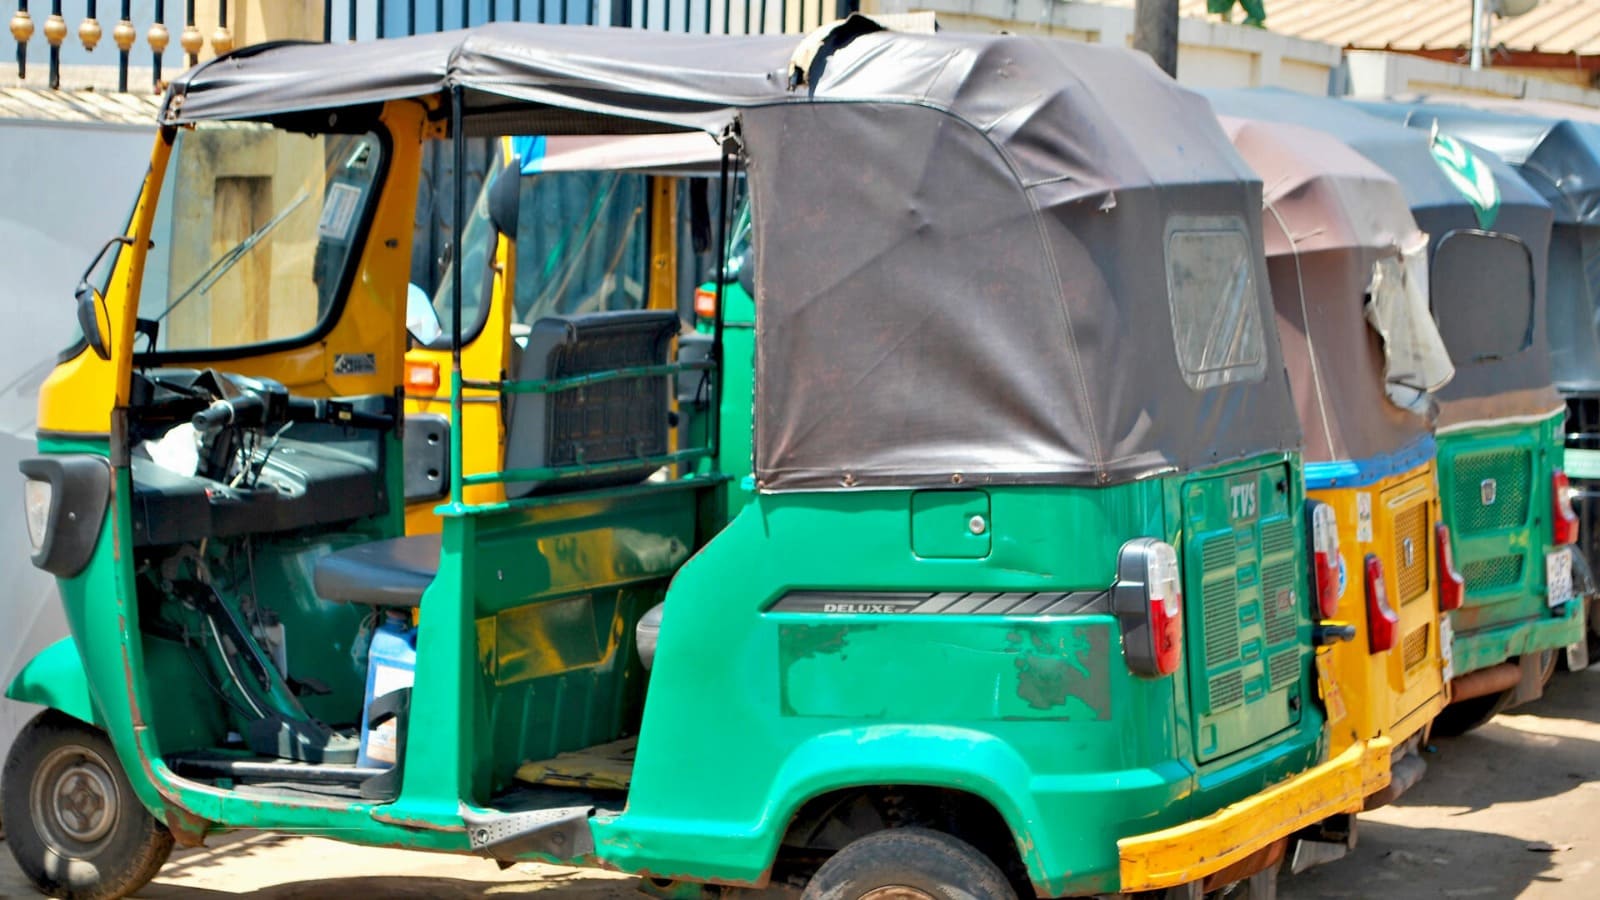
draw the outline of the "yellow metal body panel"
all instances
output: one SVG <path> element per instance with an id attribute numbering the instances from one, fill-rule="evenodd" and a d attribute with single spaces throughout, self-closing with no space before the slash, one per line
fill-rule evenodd
<path id="1" fill-rule="evenodd" d="M 1386 737 L 1351 745 L 1330 761 L 1197 821 L 1118 841 L 1121 889 L 1124 893 L 1162 889 L 1203 879 L 1306 827 L 1336 814 L 1360 811 L 1365 797 L 1382 789 L 1390 782 L 1393 744 Z"/>
<path id="2" fill-rule="evenodd" d="M 1343 716 L 1329 703 L 1329 754 L 1337 755 L 1359 742 L 1387 736 L 1398 746 L 1430 722 L 1445 705 L 1446 697 L 1441 656 L 1434 526 L 1439 517 L 1439 502 L 1433 462 L 1361 487 L 1308 490 L 1308 497 L 1330 504 L 1337 518 L 1344 579 L 1336 620 L 1356 627 L 1356 639 L 1319 649 L 1320 667 L 1330 675 L 1342 700 Z M 1364 560 L 1370 552 L 1382 561 L 1388 600 L 1400 619 L 1395 647 L 1379 653 L 1370 652 Z"/>
<path id="3" fill-rule="evenodd" d="M 358 260 L 351 294 L 327 335 L 320 340 L 286 349 L 247 355 L 234 351 L 223 365 L 231 372 L 275 379 L 302 397 L 392 393 L 399 384 L 405 347 L 404 308 L 425 109 L 419 102 L 399 102 L 386 105 L 380 124 L 391 136 L 385 181 L 374 210 L 371 228 Z M 112 406 L 125 405 L 130 384 L 139 292 L 161 184 L 170 158 L 174 132 L 168 130 L 157 139 L 148 174 L 129 227 L 134 243 L 118 256 L 106 294 L 112 360 L 106 363 L 87 351 L 57 367 L 41 387 L 39 428 L 44 432 L 107 434 Z M 371 373 L 336 373 L 335 358 L 344 353 L 372 354 L 376 365 Z M 200 359 L 187 365 L 202 368 L 212 364 Z"/>

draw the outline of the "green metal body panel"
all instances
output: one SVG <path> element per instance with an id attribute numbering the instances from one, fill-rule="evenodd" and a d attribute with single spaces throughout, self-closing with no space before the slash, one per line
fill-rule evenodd
<path id="1" fill-rule="evenodd" d="M 755 354 L 755 302 L 737 279 L 722 285 L 723 323 L 722 360 L 722 387 L 730 402 L 723 403 L 718 411 L 718 451 L 715 459 L 703 461 L 698 471 L 722 474 L 728 478 L 728 484 L 721 492 L 721 512 L 713 532 L 729 521 L 749 502 L 751 491 L 743 489 L 745 480 L 753 471 L 753 413 Z M 713 334 L 714 326 L 710 320 L 701 318 L 696 324 L 696 330 L 704 334 Z M 715 284 L 707 283 L 701 289 L 714 290 Z"/>
<path id="2" fill-rule="evenodd" d="M 7 688 L 5 696 L 13 700 L 45 706 L 67 714 L 85 723 L 104 727 L 95 710 L 83 664 L 73 638 L 61 638 L 39 652 L 16 674 Z"/>
<path id="3" fill-rule="evenodd" d="M 1133 676 L 1121 658 L 1116 618 L 1103 613 L 1060 618 L 958 615 L 801 614 L 771 610 L 791 590 L 1020 592 L 1104 589 L 1113 582 L 1120 545 L 1142 534 L 1180 541 L 1183 480 L 1167 479 L 1101 489 L 1013 488 L 954 492 L 960 509 L 987 494 L 992 551 L 981 558 L 926 559 L 913 551 L 921 491 L 758 495 L 725 530 L 684 566 L 670 587 L 626 813 L 593 820 L 599 857 L 610 866 L 668 877 L 746 882 L 760 880 L 790 819 L 806 801 L 831 791 L 870 785 L 936 785 L 968 791 L 990 802 L 1012 825 L 1032 880 L 1050 895 L 1118 889 L 1117 839 L 1175 825 L 1242 799 L 1316 762 L 1323 718 L 1309 705 L 1288 725 L 1277 693 L 1250 708 L 1268 734 L 1241 751 L 1204 765 L 1196 756 L 1186 674 L 1154 679 Z M 1299 509 L 1301 490 L 1290 458 L 1274 457 L 1222 469 L 1225 478 L 1268 464 L 1285 509 Z M 1309 697 L 1309 615 L 1295 613 L 1301 649 L 1292 689 Z M 970 532 L 967 518 L 952 516 L 936 524 L 942 541 Z M 721 724 L 713 730 L 685 727 L 709 716 Z M 1187 600 L 1189 619 L 1199 619 L 1195 600 Z"/>
<path id="4" fill-rule="evenodd" d="M 1454 636 L 1453 667 L 1457 675 L 1495 665 L 1521 654 L 1561 648 L 1582 639 L 1581 603 L 1571 602 L 1552 608 L 1546 603 L 1545 556 L 1553 549 L 1551 477 L 1564 464 L 1564 410 L 1536 422 L 1515 422 L 1451 431 L 1437 436 L 1439 481 L 1443 521 L 1451 527 L 1457 567 L 1465 577 L 1467 590 L 1463 607 L 1450 613 Z"/>

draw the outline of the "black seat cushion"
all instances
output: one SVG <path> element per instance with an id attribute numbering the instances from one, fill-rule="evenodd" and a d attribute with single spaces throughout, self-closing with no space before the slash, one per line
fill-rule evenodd
<path id="1" fill-rule="evenodd" d="M 321 598 L 335 602 L 395 608 L 414 608 L 419 606 L 423 593 L 437 573 L 441 545 L 439 534 L 407 537 L 364 543 L 329 554 L 318 560 L 314 569 L 314 589 Z"/>

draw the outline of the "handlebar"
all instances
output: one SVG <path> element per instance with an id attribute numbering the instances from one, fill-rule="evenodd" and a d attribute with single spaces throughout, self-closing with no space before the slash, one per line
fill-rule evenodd
<path id="1" fill-rule="evenodd" d="M 320 422 L 349 427 L 381 430 L 393 427 L 394 419 L 391 415 L 370 413 L 359 409 L 347 401 L 293 397 L 288 397 L 285 405 L 279 408 L 279 414 L 285 422 Z M 231 425 L 266 425 L 268 404 L 260 394 L 247 391 L 233 398 L 218 400 L 192 417 L 192 424 L 198 432 L 209 434 Z"/>

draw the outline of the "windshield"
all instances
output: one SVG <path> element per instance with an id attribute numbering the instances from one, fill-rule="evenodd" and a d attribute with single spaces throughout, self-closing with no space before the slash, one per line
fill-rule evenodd
<path id="1" fill-rule="evenodd" d="M 139 317 L 159 323 L 158 351 L 213 350 L 293 340 L 316 332 L 332 309 L 374 198 L 383 147 L 375 134 L 307 136 L 253 124 L 221 123 L 179 132 L 164 177 L 141 287 Z"/>

